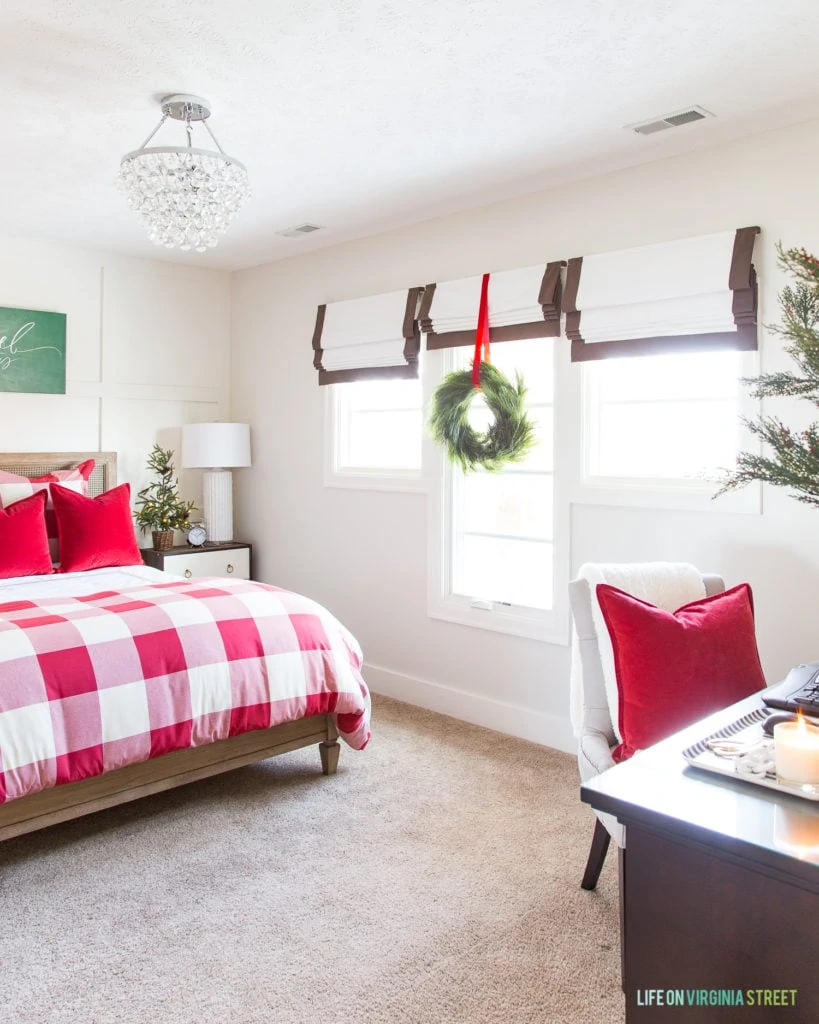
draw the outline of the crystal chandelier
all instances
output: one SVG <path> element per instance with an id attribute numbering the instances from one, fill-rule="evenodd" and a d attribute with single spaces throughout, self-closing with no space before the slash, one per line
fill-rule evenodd
<path id="1" fill-rule="evenodd" d="M 200 97 L 176 93 L 161 100 L 162 119 L 140 148 L 126 154 L 120 162 L 119 183 L 131 207 L 139 212 L 147 227 L 151 241 L 156 245 L 202 252 L 214 246 L 250 193 L 247 171 L 243 164 L 224 153 L 207 120 L 211 112 L 209 103 Z M 169 117 L 184 122 L 187 135 L 187 146 L 147 147 Z M 216 146 L 216 150 L 195 148 L 192 143 L 193 122 L 201 122 Z"/>

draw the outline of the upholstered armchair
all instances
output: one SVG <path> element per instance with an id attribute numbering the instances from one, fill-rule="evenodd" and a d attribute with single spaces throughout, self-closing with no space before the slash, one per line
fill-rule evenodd
<path id="1" fill-rule="evenodd" d="M 582 699 L 578 745 L 578 760 L 581 779 L 585 782 L 613 766 L 612 751 L 617 743 L 609 709 L 597 635 L 593 616 L 590 585 L 586 579 L 580 578 L 569 582 L 569 594 L 582 673 Z M 613 816 L 595 811 L 597 817 L 590 852 L 581 885 L 585 890 L 593 890 L 596 886 L 612 837 L 618 847 L 624 848 L 626 844 L 625 830 Z M 703 575 L 702 579 L 707 597 L 724 591 L 724 580 L 718 575 Z"/>

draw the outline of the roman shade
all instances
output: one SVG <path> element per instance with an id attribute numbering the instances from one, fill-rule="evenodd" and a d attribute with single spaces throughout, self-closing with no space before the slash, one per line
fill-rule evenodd
<path id="1" fill-rule="evenodd" d="M 488 283 L 490 343 L 542 337 L 557 337 L 560 333 L 561 269 L 565 264 L 559 261 L 543 265 L 493 273 Z M 421 328 L 426 334 L 427 349 L 435 349 L 474 345 L 481 290 L 482 275 L 473 277 L 426 285 L 420 311 Z"/>
<path id="2" fill-rule="evenodd" d="M 409 289 L 362 298 L 324 304 L 318 307 L 312 345 L 314 352 L 314 366 L 319 371 L 319 385 L 383 378 L 415 378 L 419 377 L 418 358 L 420 347 L 420 334 L 417 316 L 418 303 L 422 288 Z"/>
<path id="3" fill-rule="evenodd" d="M 568 260 L 563 307 L 566 335 L 572 342 L 571 361 L 689 350 L 720 349 L 757 349 L 757 281 L 752 259 L 757 227 L 746 228 Z"/>

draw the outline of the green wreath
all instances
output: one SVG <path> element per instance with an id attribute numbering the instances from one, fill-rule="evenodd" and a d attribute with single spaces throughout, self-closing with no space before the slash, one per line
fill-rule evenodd
<path id="1" fill-rule="evenodd" d="M 497 472 L 508 464 L 522 461 L 536 443 L 535 428 L 525 410 L 526 389 L 519 372 L 514 385 L 497 367 L 485 362 L 480 362 L 480 390 L 494 419 L 486 432 L 478 432 L 469 425 L 468 416 L 470 405 L 478 393 L 473 384 L 472 369 L 450 372 L 434 391 L 428 425 L 433 440 L 444 448 L 449 459 L 468 473 L 480 467 L 489 472 Z"/>

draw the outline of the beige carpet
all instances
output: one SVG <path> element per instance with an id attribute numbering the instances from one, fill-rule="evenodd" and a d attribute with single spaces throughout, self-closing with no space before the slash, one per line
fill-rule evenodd
<path id="1" fill-rule="evenodd" d="M 596 894 L 578 889 L 591 832 L 591 811 L 579 804 L 575 763 L 569 756 L 388 700 L 375 698 L 373 741 L 363 754 L 342 747 L 338 776 L 321 778 L 317 750 L 303 751 L 0 845 L 0 1022 L 16 1024 L 416 1024 L 447 1022 L 470 1024 L 615 1024 L 623 1020 L 619 975 L 616 858 L 611 854 Z"/>

